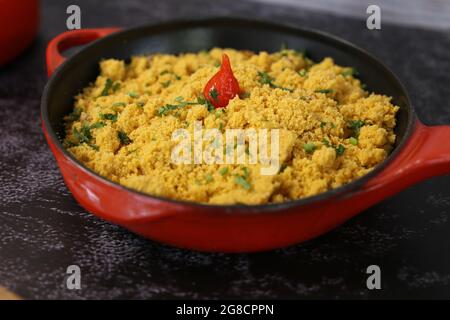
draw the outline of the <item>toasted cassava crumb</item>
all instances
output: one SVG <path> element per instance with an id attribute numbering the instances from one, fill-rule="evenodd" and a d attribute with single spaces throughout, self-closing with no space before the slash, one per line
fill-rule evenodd
<path id="1" fill-rule="evenodd" d="M 394 128 L 396 123 L 395 117 L 398 107 L 391 104 L 389 97 L 365 91 L 351 69 L 336 65 L 330 57 L 316 64 L 293 50 L 285 50 L 271 54 L 215 48 L 209 51 L 176 55 L 161 54 L 133 57 L 129 65 L 113 58 L 100 62 L 100 76 L 75 98 L 74 112 L 66 118 L 65 147 L 81 162 L 106 178 L 131 188 L 150 194 L 176 199 L 215 204 L 259 204 L 288 201 L 317 194 L 345 184 L 367 173 L 386 158 L 395 140 Z M 204 129 L 217 128 L 223 131 L 230 128 L 257 128 L 280 129 L 280 170 L 278 174 L 265 176 L 260 174 L 260 164 L 174 164 L 171 160 L 171 151 L 176 143 L 171 137 L 174 130 L 182 128 L 192 131 L 196 121 L 201 121 Z M 232 100 L 225 109 L 215 110 L 206 104 L 199 103 L 204 86 L 217 70 L 223 51 L 230 57 L 233 70 L 243 92 Z"/>

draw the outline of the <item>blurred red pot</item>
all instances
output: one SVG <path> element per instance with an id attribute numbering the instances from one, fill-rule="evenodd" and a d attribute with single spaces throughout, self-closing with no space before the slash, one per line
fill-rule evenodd
<path id="1" fill-rule="evenodd" d="M 0 0 L 0 65 L 2 65 L 16 57 L 21 52 L 31 44 L 37 32 L 39 20 L 39 0 Z"/>

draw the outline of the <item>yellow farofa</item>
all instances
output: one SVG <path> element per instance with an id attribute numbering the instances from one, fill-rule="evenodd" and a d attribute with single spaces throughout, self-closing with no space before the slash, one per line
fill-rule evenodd
<path id="1" fill-rule="evenodd" d="M 391 104 L 389 97 L 366 92 L 349 68 L 338 66 L 328 57 L 316 65 L 295 50 L 284 50 L 271 54 L 215 48 L 209 51 L 177 55 L 159 54 L 131 58 L 131 63 L 112 59 L 100 62 L 100 74 L 95 81 L 76 96 L 74 114 L 66 118 L 65 147 L 82 163 L 107 179 L 151 195 L 212 204 L 261 204 L 287 201 L 314 195 L 340 186 L 366 174 L 387 157 L 395 140 L 394 128 L 396 123 L 395 117 L 398 107 Z M 182 128 L 192 131 L 195 121 L 202 121 L 204 129 L 218 128 L 222 131 L 233 128 L 257 128 L 280 129 L 280 173 L 265 177 L 260 174 L 260 165 L 173 164 L 171 150 L 178 143 L 171 139 L 174 130 Z M 216 73 L 223 51 L 229 55 L 235 75 L 244 93 L 230 101 L 227 107 L 220 111 L 209 111 L 206 105 L 187 105 L 161 114 L 161 108 L 168 104 L 176 104 L 179 100 L 194 102 L 200 97 L 207 81 Z M 273 78 L 273 85 L 262 83 L 259 72 L 264 72 Z M 352 123 L 364 124 L 357 133 L 352 130 Z M 244 176 L 248 185 L 242 185 L 235 179 Z"/>

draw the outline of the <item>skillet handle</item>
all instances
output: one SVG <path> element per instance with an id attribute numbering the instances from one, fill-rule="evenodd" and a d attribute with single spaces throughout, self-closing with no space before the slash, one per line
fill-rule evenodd
<path id="1" fill-rule="evenodd" d="M 420 181 L 431 177 L 450 173 L 450 126 L 426 126 L 417 120 L 415 129 L 402 153 L 397 156 L 381 173 L 374 178 L 364 187 L 362 191 L 372 194 L 373 197 L 382 199 Z"/>
<path id="2" fill-rule="evenodd" d="M 111 28 L 83 29 L 69 31 L 62 33 L 54 38 L 50 41 L 47 47 L 46 54 L 47 71 L 49 78 L 59 65 L 63 63 L 66 59 L 62 54 L 62 52 L 72 47 L 76 46 L 83 45 L 96 40 L 119 30 L 121 29 L 113 27 Z"/>

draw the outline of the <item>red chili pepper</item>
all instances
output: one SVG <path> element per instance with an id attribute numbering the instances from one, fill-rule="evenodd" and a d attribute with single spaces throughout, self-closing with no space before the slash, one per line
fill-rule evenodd
<path id="1" fill-rule="evenodd" d="M 204 89 L 204 95 L 207 100 L 216 108 L 222 108 L 227 106 L 230 100 L 240 93 L 239 84 L 232 71 L 229 58 L 224 52 L 222 55 L 222 61 L 220 70 L 209 80 Z"/>

